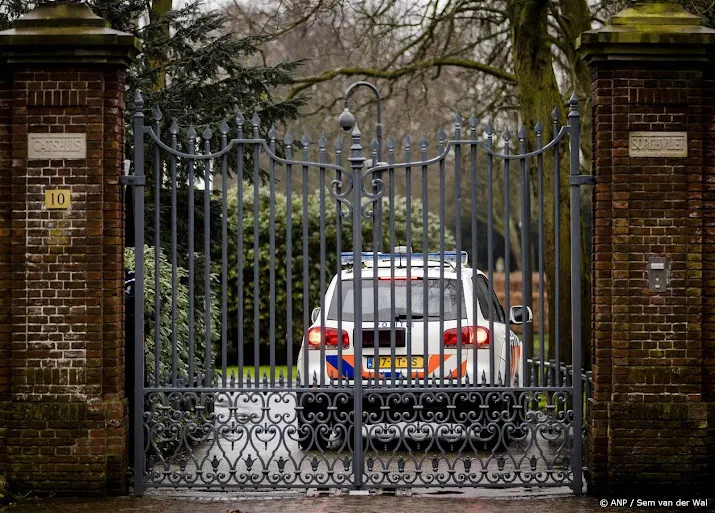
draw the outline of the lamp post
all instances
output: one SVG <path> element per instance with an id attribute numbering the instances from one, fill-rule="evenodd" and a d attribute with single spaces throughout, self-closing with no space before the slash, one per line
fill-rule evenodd
<path id="1" fill-rule="evenodd" d="M 349 97 L 356 88 L 361 87 L 367 87 L 375 94 L 377 110 L 376 115 L 375 137 L 377 142 L 377 160 L 378 164 L 382 163 L 382 100 L 379 92 L 375 85 L 369 82 L 363 81 L 358 81 L 348 86 L 344 93 L 344 110 L 339 117 L 338 121 L 340 128 L 347 132 L 353 130 L 355 123 L 355 117 L 350 111 L 348 107 Z M 374 249 L 380 251 L 382 248 L 382 200 L 376 202 L 374 212 L 374 228 L 379 236 L 379 247 Z M 377 173 L 377 179 L 382 179 L 382 170 Z"/>
<path id="2" fill-rule="evenodd" d="M 375 85 L 365 81 L 358 81 L 347 87 L 344 93 L 344 112 L 338 117 L 338 122 L 341 128 L 346 131 L 351 131 L 355 125 L 355 117 L 349 110 L 348 105 L 349 97 L 355 89 L 362 86 L 368 88 L 374 92 L 376 99 L 377 110 L 376 117 L 376 123 L 375 134 L 378 145 L 377 158 L 379 163 L 382 159 L 382 100 L 379 92 Z"/>

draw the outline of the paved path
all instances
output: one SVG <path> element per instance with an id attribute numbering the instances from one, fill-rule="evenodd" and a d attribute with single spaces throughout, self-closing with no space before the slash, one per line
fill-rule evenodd
<path id="1" fill-rule="evenodd" d="M 347 496 L 320 498 L 230 500 L 223 498 L 211 500 L 165 499 L 150 498 L 72 499 L 26 500 L 5 509 L 3 513 L 237 513 L 451 513 L 592 513 L 638 511 L 657 513 L 694 511 L 687 508 L 633 508 L 601 507 L 597 499 L 571 496 L 559 497 L 509 499 L 465 498 L 459 496 L 448 495 L 438 498 L 421 496 L 405 497 L 385 497 Z"/>

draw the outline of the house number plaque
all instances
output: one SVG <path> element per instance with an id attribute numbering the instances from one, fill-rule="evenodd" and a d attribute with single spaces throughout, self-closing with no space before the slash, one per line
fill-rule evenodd
<path id="1" fill-rule="evenodd" d="M 45 191 L 45 207 L 48 209 L 69 209 L 71 204 L 71 191 L 68 189 L 54 189 Z"/>

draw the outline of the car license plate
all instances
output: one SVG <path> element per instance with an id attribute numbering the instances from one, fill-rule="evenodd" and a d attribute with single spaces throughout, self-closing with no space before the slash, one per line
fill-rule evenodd
<path id="1" fill-rule="evenodd" d="M 391 369 L 393 365 L 397 369 L 404 369 L 408 368 L 408 356 L 397 356 L 393 357 L 387 356 L 379 356 L 379 369 Z M 424 358 L 420 355 L 411 357 L 410 368 L 417 369 L 424 367 Z M 375 361 L 375 357 L 367 357 L 367 368 L 371 369 L 376 368 Z"/>

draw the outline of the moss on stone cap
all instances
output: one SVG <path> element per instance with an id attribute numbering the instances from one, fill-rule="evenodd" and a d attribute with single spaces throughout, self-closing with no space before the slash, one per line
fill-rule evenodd
<path id="1" fill-rule="evenodd" d="M 622 11 L 612 17 L 604 27 L 582 33 L 575 45 L 588 60 L 709 60 L 715 41 L 715 30 L 703 26 L 699 17 L 689 13 L 678 4 L 662 1 L 642 1 L 632 3 Z"/>
<path id="2" fill-rule="evenodd" d="M 67 2 L 54 2 L 40 5 L 16 21 L 13 29 L 0 32 L 0 60 L 9 63 L 81 64 L 85 63 L 129 65 L 141 50 L 141 42 L 132 35 L 109 28 L 109 22 L 94 14 L 86 4 Z"/>

